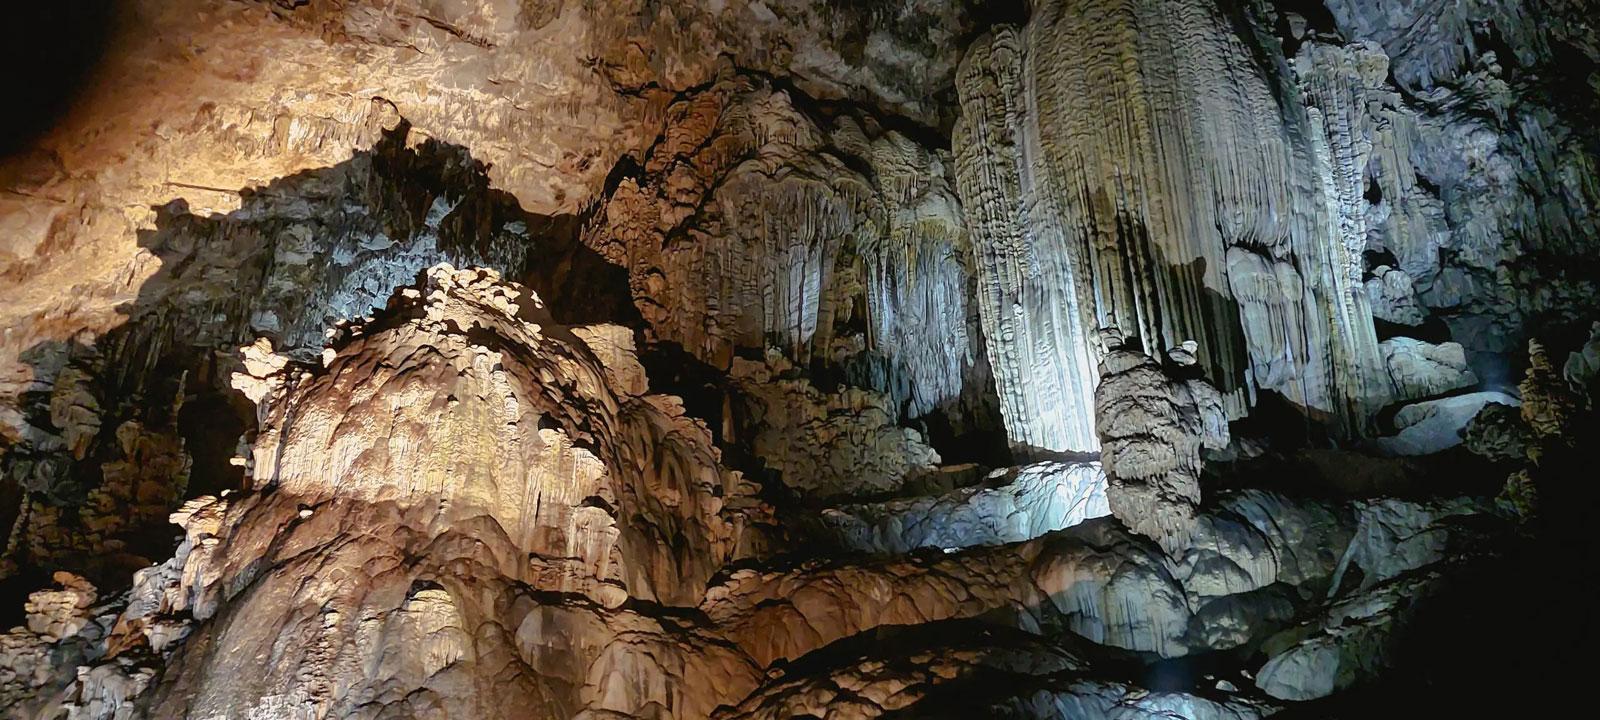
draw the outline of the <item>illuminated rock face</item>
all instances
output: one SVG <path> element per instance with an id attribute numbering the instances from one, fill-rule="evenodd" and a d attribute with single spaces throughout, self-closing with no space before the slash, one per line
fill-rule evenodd
<path id="1" fill-rule="evenodd" d="M 1230 417 L 1243 416 L 1258 388 L 1276 391 L 1303 407 L 1358 428 L 1376 398 L 1379 361 L 1367 298 L 1360 291 L 1365 232 L 1337 215 L 1352 186 L 1359 199 L 1359 171 L 1332 169 L 1363 166 L 1365 157 L 1330 158 L 1325 129 L 1254 59 L 1259 37 L 1240 34 L 1210 2 L 1143 0 L 1134 3 L 1040 2 L 1026 27 L 998 29 L 971 48 L 957 78 L 965 112 L 955 131 L 960 187 L 973 229 L 985 330 L 1013 440 L 1053 450 L 1092 450 L 1094 433 L 1084 404 L 1095 381 L 1088 332 L 1109 324 L 1157 349 L 1198 339 L 1200 364 L 1222 392 Z"/>
<path id="2" fill-rule="evenodd" d="M 674 343 L 719 370 L 729 370 L 735 352 L 775 348 L 793 365 L 877 363 L 887 369 L 867 376 L 887 396 L 890 416 L 921 417 L 981 391 L 973 386 L 977 337 L 969 333 L 965 223 L 952 187 L 947 153 L 927 148 L 899 133 L 881 129 L 872 115 L 845 115 L 819 125 L 798 106 L 804 99 L 748 77 L 732 77 L 669 107 L 662 137 L 621 181 L 584 232 L 584 242 L 604 257 L 628 269 L 631 289 L 652 341 Z"/>
<path id="3" fill-rule="evenodd" d="M 1497 552 L 1552 487 L 1543 477 L 1585 432 L 1600 355 L 1592 98 L 1551 89 L 1600 60 L 1582 0 L 1221 3 L 1204 0 L 881 1 L 797 0 L 152 0 L 124 3 L 123 31 L 73 113 L 0 171 L 0 599 L 24 614 L 0 639 L 0 713 L 32 718 L 566 717 L 597 718 L 923 717 L 1248 718 L 1389 682 L 1389 665 L 1420 662 L 1406 635 L 1453 586 L 1515 585 Z M 1463 465 L 1459 443 L 1517 471 Z"/>
<path id="4" fill-rule="evenodd" d="M 941 494 L 898 499 L 881 503 L 846 505 L 824 511 L 823 520 L 841 544 L 852 550 L 874 552 L 907 552 L 921 548 L 939 548 L 949 551 L 971 547 L 1023 541 L 1109 514 L 1105 475 L 1098 462 L 1043 462 L 992 474 L 979 486 L 959 487 Z"/>
<path id="5" fill-rule="evenodd" d="M 171 665 L 185 681 L 158 689 L 152 712 L 171 717 L 312 712 L 343 716 L 376 711 L 486 716 L 565 715 L 589 704 L 652 702 L 644 697 L 605 699 L 581 677 L 544 678 L 539 653 L 560 652 L 537 627 L 579 635 L 585 662 L 601 662 L 607 642 L 547 613 L 593 616 L 632 598 L 675 605 L 694 605 L 714 570 L 739 556 L 749 530 L 763 518 L 753 487 L 722 467 L 705 426 L 684 416 L 676 398 L 648 394 L 627 334 L 606 326 L 568 328 L 555 323 L 533 293 L 484 271 L 457 271 L 442 265 L 397 298 L 380 323 L 347 328 L 324 369 L 281 371 L 263 404 L 265 420 L 256 442 L 250 487 L 205 509 L 219 520 L 186 558 L 167 601 L 205 621 Z M 257 652 L 287 643 L 272 671 L 246 673 Z M 732 686 L 750 683 L 748 665 L 734 662 L 705 676 L 733 673 Z M 687 716 L 704 715 L 711 707 L 669 700 Z M 503 689 L 493 698 L 466 691 L 489 681 Z M 539 592 L 566 599 L 542 611 Z"/>
<path id="6" fill-rule="evenodd" d="M 1072 634 L 1108 646 L 1170 658 L 1258 644 L 1305 608 L 1305 597 L 1273 588 L 1321 588 L 1359 570 L 1364 589 L 1441 558 L 1455 532 L 1439 520 L 1476 511 L 1469 501 L 1435 508 L 1402 501 L 1345 507 L 1251 491 L 1227 496 L 1212 511 L 1187 515 L 1188 534 L 1153 543 L 1103 515 L 1122 507 L 1093 464 L 1030 466 L 995 488 L 963 490 L 931 504 L 900 501 L 854 511 L 879 523 L 872 549 L 893 555 L 847 562 L 810 562 L 786 569 L 722 571 L 765 558 L 776 528 L 755 487 L 727 468 L 705 425 L 684 416 L 678 398 L 651 394 L 627 332 L 610 325 L 564 327 L 531 291 L 488 272 L 437 266 L 368 322 L 342 327 L 319 367 L 276 360 L 259 343 L 234 381 L 260 400 L 263 420 L 242 491 L 189 501 L 172 518 L 185 532 L 174 558 L 138 573 L 129 597 L 96 609 L 92 587 L 63 574 L 64 591 L 36 594 L 27 628 L 2 637 L 10 666 L 34 673 L 4 691 L 21 703 L 69 691 L 67 704 L 90 717 L 181 717 L 403 714 L 496 717 L 546 716 L 765 717 L 780 708 L 834 705 L 828 690 L 857 672 L 848 657 L 775 671 L 783 663 L 838 653 L 836 643 L 884 628 L 951 622 L 988 638 L 973 646 L 957 635 L 916 653 L 929 665 L 913 677 L 876 676 L 858 701 L 865 716 L 918 705 L 979 675 L 990 659 L 1012 654 L 1061 662 L 1012 672 L 1088 677 L 1096 665 L 1046 637 Z M 1044 697 L 993 688 L 970 699 L 999 707 L 1076 707 L 1107 714 L 1135 689 L 1104 683 L 1056 687 Z M 1154 370 L 1164 384 L 1134 392 L 1183 395 L 1172 453 L 1216 445 L 1221 403 Z M 1109 469 L 1130 474 L 1162 459 L 1110 436 Z M 1128 385 L 1151 360 L 1139 352 L 1110 355 L 1106 387 Z M 74 679 L 56 678 L 44 659 L 70 648 L 84 668 Z M 1216 711 L 1251 717 L 1268 707 L 1220 700 Z M 936 525 L 928 534 L 891 535 L 889 526 Z M 1162 480 L 1193 469 L 1174 455 Z M 930 544 L 947 552 L 899 554 Z"/>

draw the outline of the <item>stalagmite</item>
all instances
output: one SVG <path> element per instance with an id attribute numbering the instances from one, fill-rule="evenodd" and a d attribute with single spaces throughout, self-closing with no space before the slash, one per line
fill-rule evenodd
<path id="1" fill-rule="evenodd" d="M 1120 344 L 1115 329 L 1103 333 L 1108 351 L 1100 366 L 1101 381 L 1095 396 L 1098 429 L 1100 433 L 1110 512 L 1135 532 L 1154 539 L 1168 554 L 1181 555 L 1195 531 L 1195 516 L 1201 500 L 1199 477 L 1202 466 L 1201 450 L 1220 451 L 1229 444 L 1228 428 L 1219 392 L 1203 379 L 1171 377 L 1153 358 Z"/>

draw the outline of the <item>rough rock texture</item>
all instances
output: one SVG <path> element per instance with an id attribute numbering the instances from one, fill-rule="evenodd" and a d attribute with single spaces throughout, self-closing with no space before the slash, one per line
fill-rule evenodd
<path id="1" fill-rule="evenodd" d="M 763 512 L 738 474 L 722 470 L 705 426 L 684 416 L 676 398 L 648 394 L 629 348 L 609 341 L 605 327 L 568 329 L 553 322 L 536 297 L 483 271 L 456 271 L 444 266 L 430 270 L 423 285 L 402 292 L 380 322 L 346 328 L 324 369 L 289 369 L 264 404 L 265 422 L 255 444 L 251 487 L 203 508 L 215 525 L 184 558 L 160 609 L 207 620 L 171 662 L 168 682 L 151 695 L 151 713 L 164 716 L 299 712 L 350 713 L 439 711 L 452 715 L 493 716 L 532 708 L 558 716 L 590 704 L 657 702 L 653 697 L 605 698 L 605 687 L 584 690 L 584 678 L 536 673 L 560 647 L 535 627 L 591 623 L 631 597 L 669 604 L 694 604 L 716 567 L 757 547 L 748 534 Z M 301 636 L 267 673 L 244 671 L 254 654 Z M 598 663 L 628 663 L 631 652 L 603 642 L 580 653 Z M 668 702 L 690 716 L 710 712 L 702 697 Z M 504 693 L 492 699 L 463 691 L 492 678 Z M 748 683 L 749 667 L 736 663 L 695 673 L 730 673 Z M 646 621 L 641 618 L 610 625 L 614 632 Z M 609 708 L 634 713 L 642 704 Z M 350 676 L 351 663 L 369 669 Z"/>
<path id="2" fill-rule="evenodd" d="M 1417 296 L 1412 278 L 1400 270 L 1384 265 L 1374 269 L 1371 277 L 1365 283 L 1375 319 L 1406 326 L 1417 326 L 1426 320 L 1426 312 Z"/>
<path id="3" fill-rule="evenodd" d="M 1175 555 L 1187 547 L 1194 529 L 1194 515 L 1201 499 L 1199 476 L 1202 468 L 1201 449 L 1220 451 L 1229 445 L 1229 433 L 1222 398 L 1214 387 L 1199 377 L 1183 380 L 1170 376 L 1155 360 L 1137 350 L 1124 347 L 1112 340 L 1100 366 L 1101 381 L 1095 392 L 1096 417 L 1101 440 L 1110 512 L 1134 531 L 1155 539 L 1166 551 Z"/>
<path id="4" fill-rule="evenodd" d="M 1397 429 L 1395 434 L 1378 438 L 1374 443 L 1382 452 L 1395 455 L 1424 455 L 1439 452 L 1462 443 L 1464 433 L 1473 419 L 1486 407 L 1494 405 L 1520 405 L 1518 399 L 1503 392 L 1487 391 L 1416 403 L 1402 407 L 1393 420 Z"/>
<path id="5" fill-rule="evenodd" d="M 1522 345 L 1526 327 L 1556 317 L 1571 319 L 1594 288 L 1592 275 L 1578 269 L 1594 256 L 1596 231 L 1593 215 L 1600 189 L 1595 182 L 1593 140 L 1562 114 L 1590 112 L 1594 97 L 1579 88 L 1594 76 L 1556 82 L 1561 66 L 1582 67 L 1600 57 L 1588 3 L 1559 0 L 1519 3 L 1491 0 L 1460 3 L 1425 0 L 1378 4 L 1334 0 L 1326 4 L 1344 37 L 1361 42 L 1357 52 L 1387 65 L 1398 86 L 1358 85 L 1376 122 L 1374 163 L 1368 169 L 1374 221 L 1368 249 L 1389 254 L 1412 281 L 1425 308 L 1440 313 L 1470 351 L 1507 352 Z"/>
<path id="6" fill-rule="evenodd" d="M 135 264 L 154 271 L 121 311 L 127 322 L 102 337 L 81 335 L 68 342 L 40 341 L 24 349 L 16 383 L 0 381 L 0 395 L 16 398 L 19 411 L 4 418 L 11 446 L 5 460 L 8 477 L 31 492 L 16 515 L 6 561 L 75 569 L 104 582 L 125 583 L 126 574 L 169 550 L 164 532 L 150 536 L 194 484 L 200 493 L 237 485 L 239 469 L 229 463 L 235 440 L 256 421 L 228 386 L 228 376 L 241 361 L 234 351 L 255 338 L 269 338 L 280 353 L 306 362 L 320 358 L 325 335 L 337 321 L 361 318 L 384 304 L 395 287 L 411 283 L 421 269 L 441 261 L 479 264 L 522 276 L 530 256 L 563 266 L 566 277 L 558 280 L 543 270 L 525 274 L 555 297 L 565 298 L 587 283 L 605 282 L 604 263 L 580 253 L 574 239 L 559 236 L 561 220 L 529 215 L 489 184 L 486 168 L 462 149 L 418 138 L 401 124 L 374 146 L 334 166 L 285 178 L 252 193 L 227 215 L 200 215 L 178 200 L 157 211 L 153 228 L 138 233 L 142 254 Z M 573 315 L 585 320 L 606 314 L 597 300 L 576 307 Z"/>
<path id="7" fill-rule="evenodd" d="M 1404 337 L 1385 340 L 1380 346 L 1394 391 L 1394 399 L 1407 400 L 1431 397 L 1477 384 L 1478 379 L 1468 366 L 1463 346 L 1457 343 L 1432 344 Z"/>
<path id="8" fill-rule="evenodd" d="M 1209 699 L 1184 693 L 1150 692 L 1089 677 L 1094 663 L 1083 656 L 1101 655 L 1079 644 L 1057 645 L 1025 633 L 987 632 L 980 641 L 950 645 L 930 640 L 938 631 L 960 633 L 967 628 L 946 623 L 908 632 L 878 631 L 872 652 L 863 652 L 862 643 L 850 643 L 829 653 L 838 659 L 823 670 L 781 675 L 717 718 L 790 718 L 798 715 L 831 718 L 868 718 L 911 715 L 917 717 L 1124 718 L 1165 717 L 1176 710 L 1188 718 L 1257 718 L 1274 709 L 1263 702 L 1232 698 Z"/>
<path id="9" fill-rule="evenodd" d="M 1329 608 L 1326 615 L 1271 640 L 1268 644 L 1288 644 L 1281 650 L 1275 651 L 1256 677 L 1256 686 L 1275 698 L 1286 700 L 1307 700 L 1324 697 L 1378 675 L 1389 662 L 1389 646 L 1414 605 L 1430 591 L 1439 579 L 1437 573 L 1424 573 L 1349 597 Z"/>
<path id="10" fill-rule="evenodd" d="M 9 296 L 0 313 L 0 387 L 7 444 L 41 456 L 28 472 L 95 476 L 112 439 L 91 442 L 86 459 L 61 460 L 54 429 L 40 426 L 30 393 L 50 392 L 69 346 L 97 348 L 126 379 L 111 382 L 92 369 L 103 436 L 172 395 L 181 371 L 225 403 L 227 364 L 208 374 L 180 348 L 193 345 L 204 362 L 266 333 L 285 354 L 315 357 L 327 322 L 361 317 L 419 270 L 439 261 L 488 266 L 519 278 L 528 264 L 584 288 L 585 260 L 568 247 L 582 215 L 627 193 L 607 182 L 629 163 L 696 154 L 692 107 L 706 108 L 731 85 L 759 85 L 764 99 L 744 104 L 787 105 L 790 94 L 808 104 L 776 117 L 757 109 L 759 124 L 710 123 L 726 137 L 703 153 L 733 164 L 682 168 L 668 184 L 680 186 L 702 169 L 699 191 L 724 185 L 734 167 L 752 159 L 727 186 L 728 226 L 709 231 L 736 245 L 761 242 L 762 213 L 814 206 L 815 200 L 777 191 L 770 206 L 744 193 L 793 159 L 819 184 L 848 195 L 869 186 L 878 235 L 811 237 L 831 252 L 846 247 L 847 302 L 872 306 L 876 335 L 862 346 L 855 383 L 890 395 L 895 412 L 921 415 L 983 381 L 967 334 L 965 277 L 955 256 L 964 233 L 934 149 L 873 124 L 883 114 L 914 134 L 949 124 L 954 112 L 949 85 L 971 22 L 966 4 L 912 1 L 877 7 L 801 2 L 558 2 L 394 0 L 213 3 L 130 2 L 113 17 L 115 42 L 70 116 L 5 167 L 3 272 Z M 787 246 L 762 269 L 797 293 L 768 302 L 773 319 L 803 315 L 805 278 L 822 271 Z M 867 178 L 811 147 L 777 148 L 808 133 L 825 139 L 840 132 L 841 155 L 872 164 Z M 123 577 L 155 552 L 130 541 L 127 548 L 84 545 L 63 552 L 127 556 L 106 573 Z M 730 285 L 757 276 L 750 253 L 709 250 Z M 856 131 L 803 117 L 822 105 L 858 108 Z M 148 527 L 185 494 L 181 485 L 132 523 Z M 0 514 L 7 523 L 26 514 L 53 525 L 56 502 Z M 21 538 L 47 567 L 60 556 L 30 529 Z M 710 271 L 694 264 L 677 282 L 702 285 Z M 626 308 L 653 296 L 593 298 Z M 920 263 L 917 283 L 901 282 L 900 265 Z M 404 123 L 411 131 L 387 142 L 385 132 Z M 582 320 L 623 320 L 614 313 L 591 313 Z M 830 326 L 818 355 L 832 358 Z M 546 291 L 577 315 L 586 308 Z M 205 492 L 238 482 L 205 479 Z M 723 152 L 759 138 L 738 158 Z M 729 301 L 745 304 L 753 295 L 742 287 Z M 865 307 L 851 333 L 864 337 Z M 43 481 L 29 481 L 30 494 L 47 493 Z M 958 401 L 981 404 L 981 388 Z M 656 146 L 669 136 L 690 146 Z M 146 420 L 147 431 L 175 434 Z M 84 488 L 64 494 L 78 505 Z"/>
<path id="11" fill-rule="evenodd" d="M 1352 567 L 1376 583 L 1438 558 L 1451 533 L 1439 518 L 1473 511 L 1468 502 L 1433 508 L 1397 501 L 1349 508 L 1250 492 L 1224 497 L 1217 511 L 1195 518 L 1197 540 L 1177 558 L 1104 517 L 1021 543 L 849 562 L 812 562 L 787 570 L 736 570 L 713 582 L 712 574 L 734 560 L 762 558 L 765 509 L 737 474 L 724 469 L 704 425 L 684 417 L 675 398 L 647 394 L 647 377 L 632 358 L 628 335 L 608 326 L 563 327 L 529 291 L 485 271 L 438 266 L 369 322 L 343 326 L 320 367 L 274 360 L 258 345 L 235 380 L 261 398 L 264 418 L 244 491 L 190 501 L 172 518 L 186 533 L 173 559 L 141 572 L 120 608 L 90 612 L 93 590 L 65 575 L 66 591 L 35 595 L 29 629 L 8 635 L 18 698 L 71 697 L 86 717 L 420 713 L 489 717 L 539 715 L 707 717 L 720 705 L 748 714 L 833 702 L 828 689 L 879 660 L 831 665 L 836 643 L 882 627 L 967 619 L 1030 634 L 1072 633 L 1092 642 L 1167 657 L 1257 644 Z M 1128 706 L 1150 713 L 1192 702 L 1221 717 L 1256 717 L 1261 706 L 1162 694 L 1052 672 L 1022 695 L 971 697 L 1038 716 L 1051 708 L 1078 708 L 1096 718 Z M 981 657 L 958 643 L 930 647 L 908 677 L 874 672 L 857 702 L 865 715 L 913 704 Z M 76 676 L 58 677 L 64 665 L 39 665 L 42 648 L 90 628 Z M 1054 465 L 1021 475 L 1070 480 L 1074 466 Z M 691 614 L 661 613 L 661 606 L 695 607 Z M 492 681 L 493 696 L 473 690 Z"/>
<path id="12" fill-rule="evenodd" d="M 1519 408 L 1513 405 L 1492 404 L 1484 406 L 1472 419 L 1463 433 L 1464 444 L 1471 452 L 1494 461 L 1521 460 L 1526 457 L 1531 434 L 1521 417 Z"/>
<path id="13" fill-rule="evenodd" d="M 768 469 L 778 472 L 790 489 L 815 499 L 896 491 L 914 472 L 931 470 L 941 460 L 916 431 L 897 425 L 894 409 L 883 395 L 854 387 L 826 395 L 801 376 L 780 354 L 772 353 L 764 364 L 736 358 L 729 376 L 739 393 L 737 426 Z"/>
<path id="14" fill-rule="evenodd" d="M 1320 717 L 1343 696 L 1368 713 L 1372 690 L 1442 688 L 1440 668 L 1514 669 L 1476 644 L 1497 633 L 1572 636 L 1591 613 L 1579 593 L 1535 592 L 1527 567 L 1581 546 L 1589 528 L 1544 540 L 1554 518 L 1585 525 L 1564 466 L 1587 467 L 1600 361 L 1600 173 L 1600 41 L 1590 0 L 1270 1 L 955 0 L 138 0 L 108 3 L 24 4 L 7 18 L 47 50 L 10 63 L 33 76 L 102 20 L 108 41 L 53 116 L 24 99 L 11 114 L 43 129 L 1 139 L 0 244 L 0 595 L 19 626 L 0 635 L 0 716 L 36 718 L 245 717 L 1260 717 L 1281 709 Z M 1584 585 L 1581 556 L 1554 573 Z M 1480 699 L 1477 687 L 1424 700 Z"/>
<path id="15" fill-rule="evenodd" d="M 895 371 L 909 374 L 917 396 L 908 398 L 912 415 L 921 415 L 959 394 L 963 366 L 973 363 L 966 328 L 963 221 L 940 156 L 898 133 L 877 128 L 872 118 L 845 116 L 822 127 L 806 116 L 796 96 L 754 78 L 732 77 L 669 107 L 662 139 L 640 158 L 635 172 L 623 178 L 585 233 L 586 242 L 607 258 L 629 269 L 632 289 L 655 340 L 673 342 L 712 365 L 726 370 L 735 349 L 775 346 L 798 364 L 833 356 L 837 327 L 849 325 L 853 312 L 862 312 L 872 349 L 883 355 Z"/>

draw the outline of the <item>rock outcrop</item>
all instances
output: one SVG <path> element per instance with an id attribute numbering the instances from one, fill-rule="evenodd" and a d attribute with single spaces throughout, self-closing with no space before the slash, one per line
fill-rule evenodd
<path id="1" fill-rule="evenodd" d="M 847 505 L 823 510 L 822 519 L 844 548 L 856 551 L 904 553 L 921 548 L 940 548 L 949 552 L 968 547 L 1006 544 L 1034 539 L 1110 513 L 1105 475 L 1098 462 L 1043 462 L 992 473 L 977 486 L 959 487 L 941 494 L 891 500 L 879 503 Z"/>
<path id="2" fill-rule="evenodd" d="M 1454 536 L 1444 519 L 1476 511 L 1469 501 L 1434 507 L 1396 501 L 1339 508 L 1254 491 L 1225 497 L 1213 513 L 1190 512 L 1184 546 L 1158 545 L 1062 495 L 1097 496 L 1094 465 L 1046 464 L 1023 470 L 1000 488 L 1038 520 L 961 534 L 960 512 L 980 527 L 996 489 L 966 489 L 959 504 L 892 504 L 873 510 L 896 524 L 916 511 L 962 537 L 944 551 L 724 574 L 729 566 L 766 556 L 772 513 L 739 474 L 726 469 L 705 425 L 684 416 L 676 398 L 650 394 L 627 333 L 610 326 L 561 326 L 532 292 L 486 271 L 437 266 L 370 321 L 342 326 L 319 365 L 282 361 L 256 345 L 235 381 L 260 399 L 263 419 L 244 490 L 190 501 L 172 518 L 186 533 L 173 559 L 139 573 L 132 592 L 110 609 L 93 609 L 95 591 L 80 579 L 63 575 L 64 591 L 35 594 L 28 628 L 8 635 L 17 701 L 63 696 L 88 717 L 400 712 L 487 716 L 600 714 L 665 717 L 756 716 L 817 701 L 863 665 L 799 662 L 840 652 L 831 645 L 886 627 L 964 620 L 1047 637 L 1068 632 L 1098 644 L 1165 657 L 1256 645 L 1358 569 L 1367 587 L 1442 559 Z M 1103 386 L 1140 384 L 1132 397 L 1177 404 L 1166 450 L 1193 454 L 1222 438 L 1220 401 L 1195 402 L 1200 380 L 1174 381 L 1141 352 L 1113 351 Z M 952 639 L 922 651 L 916 676 L 876 676 L 860 707 L 867 716 L 914 704 L 988 654 Z M 1092 718 L 1130 701 L 1152 713 L 1183 696 L 1149 695 L 1115 682 L 1083 685 L 1051 672 L 1052 681 L 1025 695 L 984 699 L 1011 708 L 1085 708 Z M 1126 437 L 1110 436 L 1107 467 L 1145 467 L 1155 454 L 1121 455 Z M 43 663 L 67 637 L 78 637 L 80 671 Z M 926 539 L 881 534 L 874 551 L 896 553 L 927 545 Z M 1220 702 L 1209 713 L 1252 718 L 1261 706 Z M 1094 665 L 1057 654 L 1065 671 L 1088 672 Z M 498 689 L 492 697 L 472 690 L 488 681 Z M 1169 476 L 1197 467 L 1167 462 Z M 261 654 L 277 657 L 270 669 L 256 665 Z M 1124 415 L 1156 407 L 1136 401 Z"/>

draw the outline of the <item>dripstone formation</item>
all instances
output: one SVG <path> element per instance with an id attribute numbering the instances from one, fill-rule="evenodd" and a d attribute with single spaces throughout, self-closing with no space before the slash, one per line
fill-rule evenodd
<path id="1" fill-rule="evenodd" d="M 17 23 L 52 48 L 84 44 L 83 78 L 9 140 L 0 175 L 0 608 L 0 718 L 248 718 L 1158 718 L 1365 717 L 1489 711 L 1496 687 L 1520 714 L 1593 652 L 1592 483 L 1571 473 L 1593 465 L 1600 355 L 1600 40 L 1589 0 L 1026 0 L 629 0 L 142 0 L 28 14 Z"/>

